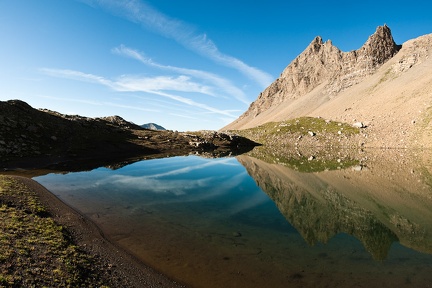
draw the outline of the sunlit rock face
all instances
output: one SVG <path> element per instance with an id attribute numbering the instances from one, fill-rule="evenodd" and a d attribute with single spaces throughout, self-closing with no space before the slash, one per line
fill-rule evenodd
<path id="1" fill-rule="evenodd" d="M 384 63 L 398 52 L 401 47 L 394 42 L 390 28 L 385 25 L 378 27 L 376 31 L 366 42 L 360 49 L 348 52 L 343 52 L 333 45 L 330 40 L 324 42 L 320 36 L 316 37 L 302 53 L 289 64 L 281 74 L 280 77 L 261 93 L 256 101 L 251 104 L 249 108 L 239 119 L 246 118 L 250 116 L 256 117 L 262 112 L 274 106 L 286 101 L 298 98 L 310 92 L 318 86 L 322 89 L 325 96 L 330 97 L 351 86 L 358 83 L 367 76 L 372 74 Z"/>
<path id="2" fill-rule="evenodd" d="M 304 51 L 288 65 L 278 78 L 256 98 L 244 114 L 220 130 L 241 130 L 257 127 L 267 123 L 285 121 L 305 117 L 317 117 L 349 124 L 362 123 L 366 136 L 361 142 L 364 147 L 383 148 L 432 148 L 431 115 L 431 92 L 432 74 L 429 69 L 432 62 L 432 34 L 423 35 L 405 42 L 401 45 L 396 45 L 387 26 L 380 26 L 360 49 L 348 52 L 342 52 L 329 41 L 324 42 L 320 37 L 316 37 Z"/>

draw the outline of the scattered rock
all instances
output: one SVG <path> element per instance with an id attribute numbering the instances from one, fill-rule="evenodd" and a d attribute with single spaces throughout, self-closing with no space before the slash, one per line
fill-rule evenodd
<path id="1" fill-rule="evenodd" d="M 364 128 L 365 127 L 363 123 L 361 122 L 355 122 L 353 125 L 353 127 L 358 128 Z"/>
<path id="2" fill-rule="evenodd" d="M 362 171 L 363 167 L 360 165 L 358 165 L 353 167 L 352 166 L 352 170 L 358 172 Z"/>

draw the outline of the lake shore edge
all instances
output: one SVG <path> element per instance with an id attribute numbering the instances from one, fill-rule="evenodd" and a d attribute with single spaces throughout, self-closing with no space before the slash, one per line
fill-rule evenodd
<path id="1" fill-rule="evenodd" d="M 32 179 L 21 176 L 11 175 L 6 175 L 9 177 L 20 182 L 32 191 L 47 210 L 51 218 L 59 225 L 66 228 L 67 233 L 71 236 L 73 242 L 83 251 L 93 257 L 99 262 L 97 266 L 109 271 L 109 277 L 105 271 L 100 271 L 105 275 L 101 277 L 106 279 L 117 287 L 187 287 L 171 279 L 167 276 L 155 270 L 141 261 L 107 238 L 96 224 L 87 217 L 62 201 L 52 192 L 36 181 Z"/>

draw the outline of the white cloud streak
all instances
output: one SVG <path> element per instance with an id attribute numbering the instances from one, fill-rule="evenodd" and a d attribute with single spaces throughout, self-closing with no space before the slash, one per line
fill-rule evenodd
<path id="1" fill-rule="evenodd" d="M 245 104 L 249 105 L 250 103 L 245 94 L 242 90 L 233 85 L 230 81 L 212 73 L 204 71 L 193 69 L 184 68 L 167 65 L 163 65 L 153 61 L 152 59 L 148 58 L 142 53 L 136 50 L 129 48 L 124 45 L 122 45 L 113 49 L 112 48 L 112 52 L 119 55 L 131 58 L 137 60 L 146 65 L 160 69 L 165 70 L 172 71 L 177 73 L 184 74 L 208 81 L 220 89 L 231 95 L 239 101 Z"/>
<path id="2" fill-rule="evenodd" d="M 97 106 L 107 106 L 119 108 L 123 108 L 141 111 L 148 112 L 160 112 L 160 110 L 152 109 L 137 107 L 138 106 L 124 105 L 110 102 L 100 101 L 94 101 L 78 99 L 64 98 L 49 96 L 44 95 L 46 96 L 39 96 L 41 97 L 54 100 L 71 102 L 80 103 Z"/>
<path id="3" fill-rule="evenodd" d="M 211 87 L 201 85 L 190 81 L 190 77 L 182 75 L 181 76 L 175 77 L 160 76 L 151 78 L 146 78 L 134 76 L 124 76 L 116 81 L 117 89 L 120 92 L 123 88 L 125 92 L 126 91 L 150 91 L 169 90 L 185 92 L 192 92 L 205 94 L 209 95 L 214 96 L 214 94 Z"/>
<path id="4" fill-rule="evenodd" d="M 274 79 L 271 75 L 254 67 L 248 65 L 242 61 L 234 57 L 221 53 L 215 43 L 204 34 L 197 33 L 193 27 L 179 20 L 174 19 L 158 11 L 142 1 L 138 0 L 119 1 L 113 0 L 84 0 L 83 2 L 93 7 L 100 7 L 114 14 L 139 24 L 152 31 L 174 40 L 186 48 L 214 61 L 225 66 L 233 68 L 260 84 L 264 88 L 271 84 Z"/>
<path id="5" fill-rule="evenodd" d="M 151 93 L 171 99 L 194 107 L 200 108 L 209 112 L 213 113 L 227 116 L 235 118 L 236 116 L 232 115 L 230 111 L 228 110 L 222 110 L 209 106 L 206 104 L 196 102 L 191 99 L 179 96 L 158 91 L 145 91 Z"/>
<path id="6" fill-rule="evenodd" d="M 189 119 L 198 120 L 198 118 L 196 117 L 191 117 L 193 116 L 179 114 L 173 113 L 168 113 L 173 116 L 178 117 Z"/>
<path id="7" fill-rule="evenodd" d="M 97 75 L 85 73 L 73 70 L 61 69 L 41 68 L 41 72 L 50 76 L 70 79 L 98 84 L 105 86 L 115 91 L 122 92 L 144 92 L 149 93 L 167 98 L 193 107 L 202 109 L 208 112 L 214 113 L 235 118 L 229 110 L 221 110 L 202 103 L 197 102 L 191 99 L 160 91 L 163 90 L 172 90 L 190 92 L 204 93 L 210 88 L 194 83 L 189 83 L 187 77 L 181 77 L 174 78 L 162 76 L 153 78 L 133 78 L 123 77 L 117 81 L 113 81 Z"/>
<path id="8" fill-rule="evenodd" d="M 108 80 L 103 77 L 92 74 L 89 74 L 74 70 L 60 69 L 42 68 L 41 71 L 46 74 L 52 76 L 65 78 L 87 82 L 100 84 L 112 88 L 113 90 L 126 92 L 131 91 L 152 91 L 167 90 L 200 93 L 214 96 L 214 94 L 211 87 L 202 85 L 191 81 L 189 77 L 183 75 L 176 77 L 161 76 L 153 77 L 123 76 L 115 81 Z"/>

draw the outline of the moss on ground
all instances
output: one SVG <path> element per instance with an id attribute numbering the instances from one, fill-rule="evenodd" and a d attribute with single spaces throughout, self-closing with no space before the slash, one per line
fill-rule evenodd
<path id="1" fill-rule="evenodd" d="M 236 130 L 235 133 L 264 145 L 274 142 L 275 139 L 279 140 L 282 139 L 297 139 L 301 137 L 308 136 L 314 137 L 318 141 L 331 141 L 335 142 L 342 137 L 347 137 L 358 134 L 360 133 L 360 129 L 346 123 L 326 120 L 322 118 L 306 117 L 301 117 L 299 118 L 278 122 L 271 122 L 252 128 L 241 130 Z"/>
<path id="2" fill-rule="evenodd" d="M 42 205 L 34 192 L 21 182 L 11 177 L 0 175 L 0 287 L 103 287 L 104 283 L 95 268 L 95 259 L 81 250 L 73 243 L 65 229 L 54 222 L 49 213 Z"/>

